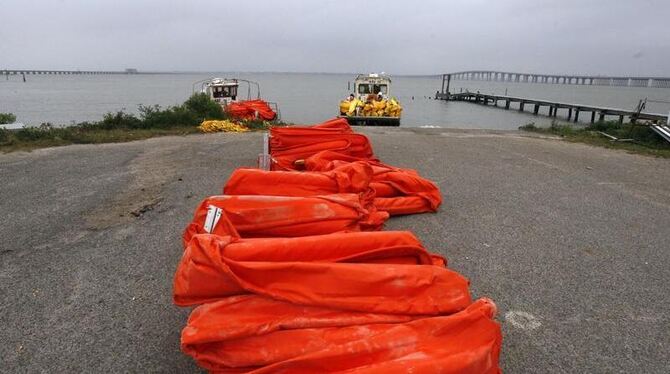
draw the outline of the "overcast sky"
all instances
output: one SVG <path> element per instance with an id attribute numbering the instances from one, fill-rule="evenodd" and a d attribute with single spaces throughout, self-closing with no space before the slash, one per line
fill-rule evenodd
<path id="1" fill-rule="evenodd" d="M 432 1 L 308 0 L 254 1 L 204 0 L 181 1 L 127 0 L 53 0 L 49 1 L 1 0 L 0 5 L 0 68 L 71 69 L 119 69 L 134 67 L 141 70 L 343 72 L 385 71 L 392 74 L 431 74 L 477 69 L 554 73 L 616 74 L 670 76 L 670 0 L 562 0 Z"/>

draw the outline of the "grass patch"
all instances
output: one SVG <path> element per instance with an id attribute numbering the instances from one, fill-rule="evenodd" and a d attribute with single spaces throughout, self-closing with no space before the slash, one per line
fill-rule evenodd
<path id="1" fill-rule="evenodd" d="M 228 119 L 228 116 L 217 103 L 211 100 L 206 94 L 199 93 L 193 95 L 181 105 L 168 107 L 164 109 L 157 105 L 153 106 L 139 106 L 139 117 L 122 111 L 104 114 L 102 121 L 82 122 L 68 127 L 58 127 L 45 123 L 38 127 L 27 127 L 17 130 L 0 129 L 0 152 L 7 152 L 73 144 L 92 144 L 133 141 L 157 136 L 174 135 L 185 135 L 199 132 L 197 127 L 203 120 L 217 120 Z M 246 123 L 251 130 L 268 129 L 268 124 L 262 121 L 251 121 Z M 15 120 L 12 114 L 11 123 Z"/>
<path id="2" fill-rule="evenodd" d="M 160 129 L 94 129 L 52 128 L 52 130 L 41 128 L 31 128 L 30 133 L 43 131 L 44 133 L 37 136 L 21 131 L 25 130 L 12 131 L 8 140 L 3 141 L 2 130 L 0 130 L 0 152 L 27 151 L 40 148 L 78 144 L 90 144 L 113 143 L 125 142 L 150 138 L 159 136 L 178 135 L 186 135 L 196 133 L 200 133 L 196 127 L 180 127 Z M 11 131 L 4 130 L 6 133 Z"/>
<path id="3" fill-rule="evenodd" d="M 553 121 L 549 127 L 542 127 L 536 126 L 533 122 L 519 127 L 520 130 L 545 134 L 555 135 L 563 137 L 567 141 L 584 143 L 597 146 L 614 149 L 621 149 L 632 153 L 648 155 L 659 157 L 670 158 L 670 144 L 648 126 L 640 124 L 624 123 L 623 124 L 616 121 L 607 121 L 599 122 L 585 126 L 574 126 L 567 124 L 563 124 Z M 613 141 L 609 138 L 601 134 L 601 132 L 615 137 L 619 139 L 631 139 L 631 141 Z"/>

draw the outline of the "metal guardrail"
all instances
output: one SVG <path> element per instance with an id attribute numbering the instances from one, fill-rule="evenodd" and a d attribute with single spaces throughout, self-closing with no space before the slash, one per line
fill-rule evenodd
<path id="1" fill-rule="evenodd" d="M 667 141 L 670 142 L 670 127 L 666 125 L 650 125 L 651 129 L 657 133 Z"/>

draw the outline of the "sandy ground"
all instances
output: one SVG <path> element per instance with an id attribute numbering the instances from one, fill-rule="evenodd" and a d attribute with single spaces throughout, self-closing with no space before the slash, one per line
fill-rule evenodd
<path id="1" fill-rule="evenodd" d="M 393 218 L 386 229 L 409 229 L 422 239 L 426 247 L 447 256 L 451 267 L 470 278 L 473 296 L 489 296 L 497 302 L 504 338 L 501 365 L 506 373 L 552 372 L 667 372 L 670 346 L 670 161 L 509 132 L 379 128 L 361 130 L 370 135 L 376 153 L 384 162 L 417 169 L 442 187 L 445 202 L 439 213 Z M 181 255 L 180 236 L 196 205 L 205 196 L 219 193 L 234 167 L 253 164 L 262 144 L 260 134 L 219 134 L 206 136 L 168 137 L 121 144 L 72 146 L 0 155 L 0 325 L 0 372 L 193 372 L 199 369 L 179 351 L 179 334 L 189 312 L 171 304 L 171 277 Z"/>

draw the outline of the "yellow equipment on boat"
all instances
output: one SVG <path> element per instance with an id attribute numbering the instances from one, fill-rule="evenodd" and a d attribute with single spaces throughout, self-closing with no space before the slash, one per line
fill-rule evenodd
<path id="1" fill-rule="evenodd" d="M 346 100 L 342 100 L 339 104 L 339 113 L 341 117 L 346 118 L 351 125 L 374 126 L 399 126 L 402 111 L 402 107 L 396 98 L 391 97 L 391 79 L 384 74 L 374 74 L 358 75 L 354 82 L 353 91 Z"/>
<path id="2" fill-rule="evenodd" d="M 339 105 L 340 109 L 340 115 L 351 116 L 378 117 L 400 117 L 402 112 L 402 107 L 394 97 L 389 100 L 384 99 L 380 100 L 371 99 L 364 102 L 358 99 L 350 100 L 342 100 Z"/>

